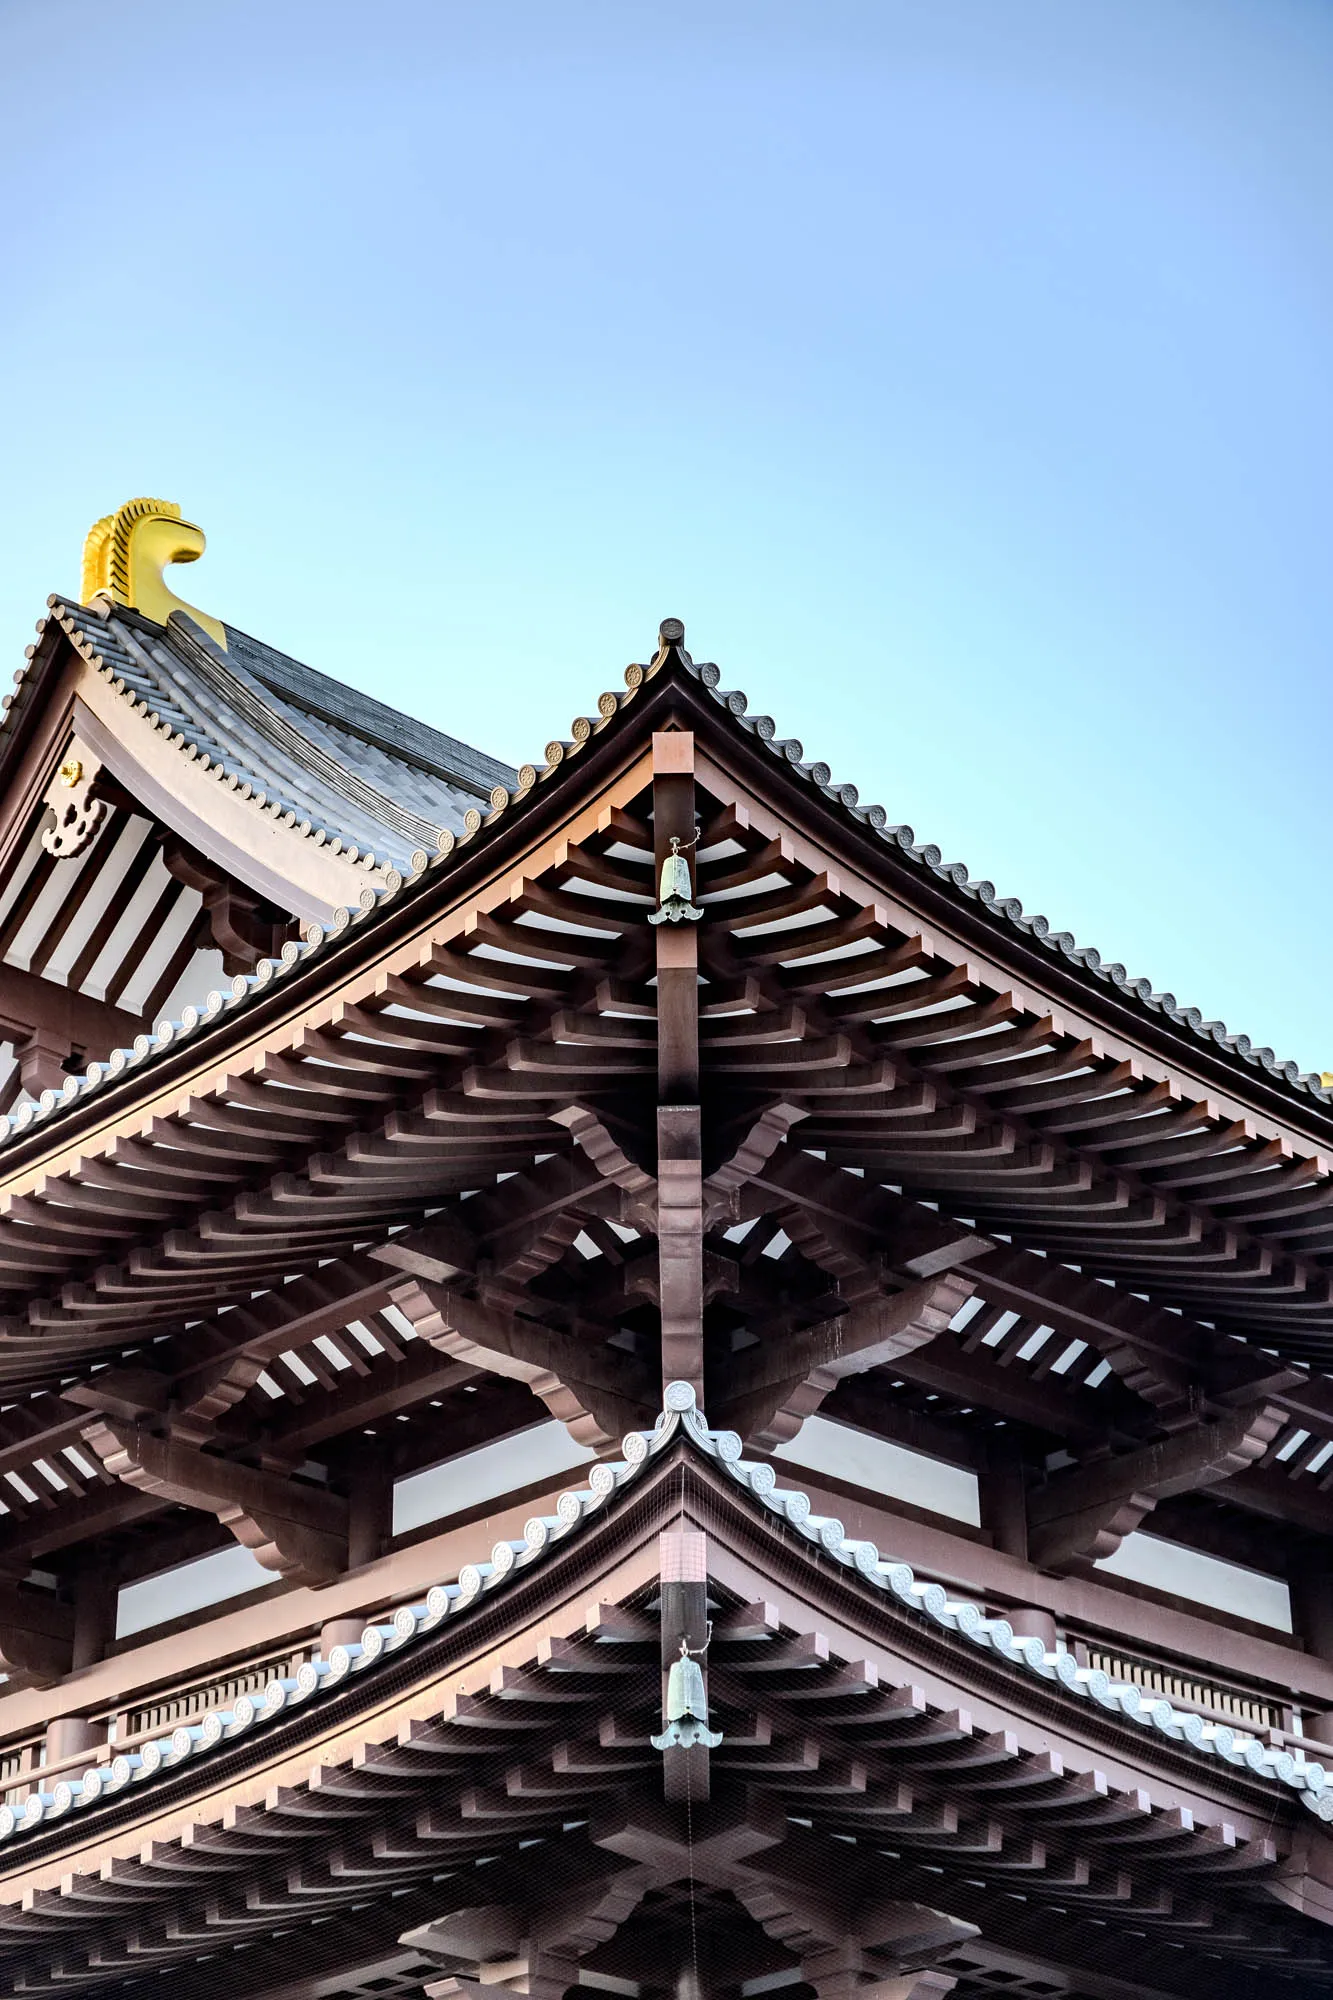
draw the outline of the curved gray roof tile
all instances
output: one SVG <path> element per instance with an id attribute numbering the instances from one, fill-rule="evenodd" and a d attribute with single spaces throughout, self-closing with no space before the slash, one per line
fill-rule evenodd
<path id="1" fill-rule="evenodd" d="M 206 758 L 252 795 L 290 815 L 298 830 L 398 869 L 411 868 L 414 854 L 438 850 L 442 835 L 460 834 L 479 797 L 475 784 L 440 774 L 428 756 L 397 755 L 305 708 L 251 668 L 261 650 L 252 643 L 232 656 L 183 614 L 174 612 L 166 628 L 123 608 L 91 609 L 54 597 L 51 608 L 70 637 L 154 722 L 176 736 L 185 755 Z M 488 770 L 492 763 L 459 745 L 460 760 Z M 514 782 L 508 767 L 496 765 L 501 784 Z M 439 735 L 422 727 L 423 742 Z M 314 683 L 325 679 L 304 670 Z M 492 784 L 480 795 L 489 802 Z"/>

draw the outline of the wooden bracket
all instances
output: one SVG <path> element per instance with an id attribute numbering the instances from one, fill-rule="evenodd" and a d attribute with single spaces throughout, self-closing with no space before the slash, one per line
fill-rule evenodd
<path id="1" fill-rule="evenodd" d="M 1216 1422 L 1204 1423 L 1136 1451 L 1091 1462 L 1058 1474 L 1028 1499 L 1030 1559 L 1040 1567 L 1054 1568 L 1075 1560 L 1095 1561 L 1111 1555 L 1161 1500 L 1224 1481 L 1261 1458 L 1286 1421 L 1285 1411 L 1265 1402 Z"/>
<path id="2" fill-rule="evenodd" d="M 50 1593 L 0 1582 L 0 1669 L 15 1679 L 42 1686 L 51 1685 L 70 1672 L 73 1664 L 74 1612 L 71 1606 L 57 1601 Z"/>
<path id="3" fill-rule="evenodd" d="M 126 1484 L 160 1499 L 212 1513 L 264 1566 L 294 1581 L 316 1585 L 333 1580 L 347 1567 L 347 1503 L 321 1489 L 219 1458 L 171 1437 L 157 1435 L 142 1426 L 107 1416 L 88 1424 L 83 1436 L 107 1468 Z"/>
<path id="4" fill-rule="evenodd" d="M 488 1372 L 525 1383 L 580 1443 L 598 1451 L 648 1422 L 654 1399 L 645 1375 L 632 1359 L 518 1316 L 503 1314 L 452 1289 L 422 1279 L 394 1289 L 393 1301 L 411 1320 L 419 1336 L 440 1351 Z"/>
<path id="5" fill-rule="evenodd" d="M 804 1332 L 765 1342 L 732 1358 L 725 1371 L 716 1414 L 757 1448 L 770 1449 L 789 1441 L 843 1379 L 902 1359 L 939 1336 L 974 1289 L 965 1276 L 951 1273 L 908 1286 L 905 1290 L 863 1303 L 847 1313 Z"/>

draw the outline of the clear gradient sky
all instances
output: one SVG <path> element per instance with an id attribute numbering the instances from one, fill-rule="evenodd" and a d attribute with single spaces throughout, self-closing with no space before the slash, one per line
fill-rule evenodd
<path id="1" fill-rule="evenodd" d="M 2 497 L 0 635 L 16 666 L 49 590 L 77 591 L 82 535 L 95 517 L 139 492 L 177 499 L 211 544 L 177 587 L 204 608 L 499 755 L 532 758 L 679 614 L 691 649 L 888 812 L 1088 944 L 1308 1067 L 1333 1068 L 1333 920 L 1329 883 L 1333 596 L 1333 5 L 1327 0 L 607 0 L 123 0 L 0 0 Z"/>

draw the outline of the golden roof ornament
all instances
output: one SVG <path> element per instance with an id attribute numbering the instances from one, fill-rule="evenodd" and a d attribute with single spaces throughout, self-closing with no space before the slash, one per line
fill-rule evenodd
<path id="1" fill-rule="evenodd" d="M 693 904 L 689 862 L 681 850 L 681 838 L 673 834 L 670 838 L 671 853 L 663 860 L 659 889 L 659 908 L 648 916 L 650 924 L 659 925 L 666 922 L 699 921 L 705 912 Z"/>
<path id="2" fill-rule="evenodd" d="M 132 608 L 158 623 L 165 625 L 172 611 L 182 611 L 224 648 L 227 644 L 225 628 L 220 621 L 177 596 L 166 584 L 164 572 L 171 564 L 196 561 L 207 544 L 202 529 L 183 519 L 177 503 L 147 497 L 134 499 L 93 524 L 84 542 L 81 601 L 89 605 L 96 596 L 110 600 L 111 605 Z"/>

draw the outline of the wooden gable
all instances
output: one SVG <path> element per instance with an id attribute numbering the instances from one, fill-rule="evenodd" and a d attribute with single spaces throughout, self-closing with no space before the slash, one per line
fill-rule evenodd
<path id="1" fill-rule="evenodd" d="M 503 767 L 429 730 L 415 763 L 406 755 L 403 719 L 220 624 L 221 644 L 181 609 L 163 624 L 101 595 L 84 607 L 55 597 L 0 726 L 0 1112 L 63 1086 L 65 1079 L 255 967 L 306 925 L 376 900 L 426 841 L 428 852 L 488 794 Z"/>

